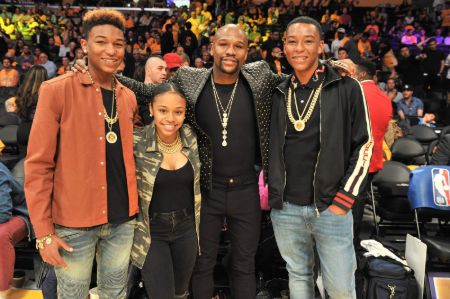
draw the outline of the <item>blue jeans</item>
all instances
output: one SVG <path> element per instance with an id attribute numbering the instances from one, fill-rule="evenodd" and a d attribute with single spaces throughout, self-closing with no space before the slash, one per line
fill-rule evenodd
<path id="1" fill-rule="evenodd" d="M 301 206 L 285 202 L 282 210 L 273 209 L 271 215 L 276 241 L 283 259 L 286 261 L 289 274 L 290 299 L 309 299 L 314 298 L 313 268 L 314 264 L 314 243 L 317 249 L 323 278 L 324 286 L 331 299 L 356 299 L 354 274 L 356 269 L 356 259 L 353 244 L 353 220 L 351 211 L 342 216 L 332 214 L 328 209 L 320 213 L 320 217 L 317 217 L 314 205 Z"/>
<path id="2" fill-rule="evenodd" d="M 56 234 L 71 246 L 75 250 L 71 253 L 64 250 L 60 250 L 60 254 L 68 266 L 67 270 L 61 267 L 55 267 L 57 279 L 57 291 L 59 299 L 83 299 L 87 298 L 90 284 L 93 262 L 95 255 L 97 262 L 97 277 L 98 293 L 101 299 L 106 298 L 125 298 L 126 294 L 127 276 L 136 220 L 132 220 L 125 223 L 117 225 L 113 224 L 106 224 L 89 228 L 71 228 L 55 225 Z"/>

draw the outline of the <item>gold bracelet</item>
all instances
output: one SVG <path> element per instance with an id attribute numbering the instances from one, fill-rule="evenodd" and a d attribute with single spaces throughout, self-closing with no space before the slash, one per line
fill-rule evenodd
<path id="1" fill-rule="evenodd" d="M 52 235 L 54 234 L 50 234 L 41 238 L 37 238 L 36 241 L 36 249 L 39 250 L 44 248 L 44 245 L 48 245 L 52 244 Z"/>

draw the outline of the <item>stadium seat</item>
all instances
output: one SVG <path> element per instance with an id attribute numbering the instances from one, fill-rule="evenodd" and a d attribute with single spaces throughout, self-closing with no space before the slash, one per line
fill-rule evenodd
<path id="1" fill-rule="evenodd" d="M 411 172 L 411 177 L 410 186 L 408 194 L 409 201 L 415 215 L 415 220 L 418 237 L 428 246 L 428 256 L 437 259 L 441 262 L 446 263 L 450 263 L 450 238 L 449 234 L 450 208 L 450 167 L 430 165 L 418 168 Z M 438 225 L 437 229 L 434 233 L 430 233 L 423 224 L 423 216 L 428 218 L 432 217 L 438 220 Z"/>

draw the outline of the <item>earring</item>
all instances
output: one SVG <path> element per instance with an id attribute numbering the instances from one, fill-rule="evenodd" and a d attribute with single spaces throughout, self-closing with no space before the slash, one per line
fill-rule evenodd
<path id="1" fill-rule="evenodd" d="M 84 48 L 83 51 L 84 54 L 87 54 L 87 49 Z"/>

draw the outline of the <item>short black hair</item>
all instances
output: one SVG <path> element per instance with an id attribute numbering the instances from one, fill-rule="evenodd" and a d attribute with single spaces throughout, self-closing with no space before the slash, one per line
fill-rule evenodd
<path id="1" fill-rule="evenodd" d="M 13 62 L 11 58 L 6 56 L 5 55 L 2 59 L 2 64 L 5 59 L 9 61 L 11 64 Z"/>
<path id="2" fill-rule="evenodd" d="M 348 50 L 344 47 L 339 47 L 338 49 L 338 53 L 340 51 L 345 51 L 348 55 Z"/>
<path id="3" fill-rule="evenodd" d="M 433 42 L 436 42 L 437 44 L 437 42 L 436 38 L 432 37 L 434 38 L 430 38 L 427 43 L 428 45 Z"/>
<path id="4" fill-rule="evenodd" d="M 116 10 L 108 9 L 96 9 L 87 12 L 83 18 L 83 34 L 87 40 L 89 33 L 93 27 L 103 25 L 111 25 L 119 29 L 123 32 L 125 31 L 125 19 L 122 13 Z"/>
<path id="5" fill-rule="evenodd" d="M 409 49 L 409 46 L 405 44 L 401 44 L 399 47 L 399 51 L 400 50 L 406 47 L 407 48 Z"/>
<path id="6" fill-rule="evenodd" d="M 320 24 L 314 19 L 310 17 L 305 16 L 301 16 L 292 20 L 287 24 L 286 28 L 286 32 L 288 31 L 289 27 L 295 24 L 310 24 L 315 26 L 319 33 L 320 40 L 321 39 L 323 39 L 323 31 Z"/>
<path id="7" fill-rule="evenodd" d="M 187 99 L 185 97 L 178 86 L 178 85 L 172 82 L 165 82 L 155 85 L 153 92 L 153 95 L 149 103 L 153 103 L 156 97 L 169 92 L 177 94 L 183 98 L 183 99 Z"/>
<path id="8" fill-rule="evenodd" d="M 361 71 L 367 72 L 366 73 L 368 77 L 372 77 L 375 76 L 376 72 L 376 65 L 373 63 L 369 61 L 361 61 L 361 62 L 357 64 L 357 68 Z"/>

